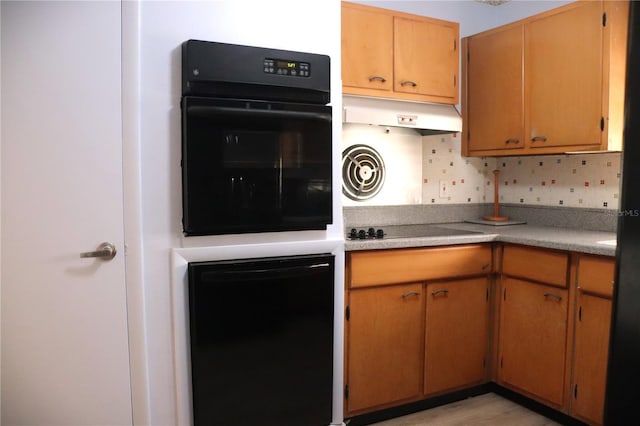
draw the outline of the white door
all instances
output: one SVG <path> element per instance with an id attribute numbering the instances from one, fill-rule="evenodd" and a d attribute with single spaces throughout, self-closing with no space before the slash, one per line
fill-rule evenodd
<path id="1" fill-rule="evenodd" d="M 121 72 L 121 4 L 117 1 L 1 1 L 1 101 L 2 111 L 1 170 L 2 271 L 1 291 L 1 405 L 3 425 L 131 425 L 132 419 L 123 243 Z M 114 244 L 119 252 L 112 260 L 81 258 L 79 253 L 94 250 L 103 240 Z"/>

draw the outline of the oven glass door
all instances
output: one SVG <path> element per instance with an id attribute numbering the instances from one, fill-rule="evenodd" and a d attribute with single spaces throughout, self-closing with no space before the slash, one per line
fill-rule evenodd
<path id="1" fill-rule="evenodd" d="M 183 126 L 182 144 L 183 192 L 183 226 L 186 235 L 206 235 L 293 230 L 324 229 L 332 220 L 331 170 L 332 144 L 331 106 L 186 97 L 182 102 Z"/>

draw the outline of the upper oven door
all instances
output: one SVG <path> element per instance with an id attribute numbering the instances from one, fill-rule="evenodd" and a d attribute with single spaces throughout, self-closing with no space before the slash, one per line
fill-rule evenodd
<path id="1" fill-rule="evenodd" d="M 182 129 L 183 227 L 186 235 L 209 235 L 275 231 L 325 229 L 327 224 L 332 222 L 332 158 L 331 106 L 193 97 L 184 97 L 182 101 Z"/>

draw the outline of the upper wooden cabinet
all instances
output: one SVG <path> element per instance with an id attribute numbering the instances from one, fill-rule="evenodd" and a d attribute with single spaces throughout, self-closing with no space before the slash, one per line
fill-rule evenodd
<path id="1" fill-rule="evenodd" d="M 478 156 L 534 155 L 582 151 L 620 150 L 624 95 L 628 1 L 579 1 L 526 19 L 463 39 L 463 155 Z"/>
<path id="2" fill-rule="evenodd" d="M 468 51 L 473 53 L 473 72 L 467 73 L 468 87 L 473 88 L 472 95 L 468 96 L 466 108 L 473 113 L 467 113 L 463 125 L 467 130 L 466 147 L 472 154 L 477 151 L 507 150 L 512 149 L 521 151 L 524 146 L 524 93 L 523 86 L 524 70 L 522 64 L 524 40 L 524 27 L 520 25 L 484 34 L 467 39 Z M 471 53 L 467 62 L 471 64 Z"/>
<path id="3" fill-rule="evenodd" d="M 362 5 L 342 2 L 342 71 L 343 93 L 350 94 L 453 104 L 458 103 L 459 58 L 458 54 L 459 24 L 452 22 Z"/>
<path id="4" fill-rule="evenodd" d="M 346 3 L 342 3 L 342 78 L 343 90 L 347 93 L 346 88 L 357 88 L 371 91 L 376 96 L 386 96 L 382 92 L 389 92 L 393 90 L 393 15 L 380 13 L 378 9 Z"/>

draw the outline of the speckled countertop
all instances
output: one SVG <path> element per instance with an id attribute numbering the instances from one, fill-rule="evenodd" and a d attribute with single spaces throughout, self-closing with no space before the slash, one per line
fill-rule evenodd
<path id="1" fill-rule="evenodd" d="M 460 222 L 454 223 L 438 223 L 437 226 L 467 231 L 471 234 L 448 236 L 413 238 L 403 238 L 357 241 L 345 240 L 345 251 L 435 246 L 492 242 L 504 242 L 593 254 L 611 256 L 615 256 L 616 246 L 610 242 L 616 239 L 615 232 L 592 231 L 569 228 L 555 227 L 525 224 L 504 226 L 483 225 Z M 604 241 L 610 243 L 600 243 Z"/>

